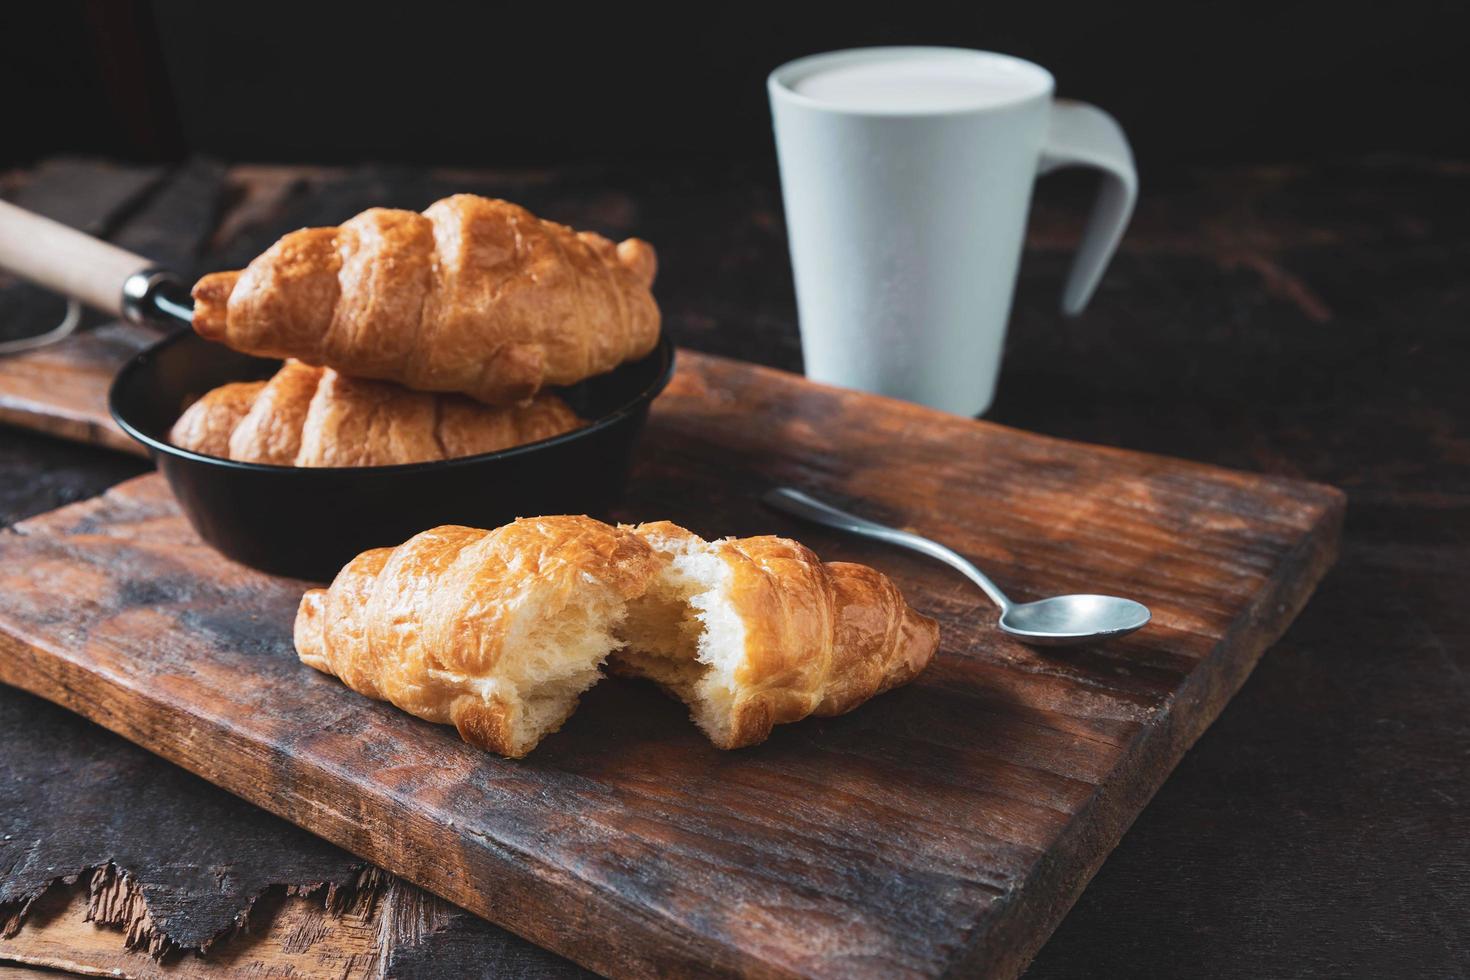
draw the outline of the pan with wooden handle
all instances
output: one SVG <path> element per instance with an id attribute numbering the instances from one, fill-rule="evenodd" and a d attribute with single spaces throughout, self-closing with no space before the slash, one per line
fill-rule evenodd
<path id="1" fill-rule="evenodd" d="M 447 523 L 493 528 L 521 516 L 564 513 L 605 514 L 621 494 L 636 443 L 651 403 L 672 377 L 675 353 L 666 335 L 648 356 L 558 392 L 588 424 L 563 435 L 502 451 L 441 461 L 378 467 L 302 468 L 239 462 L 183 450 L 168 442 L 168 431 L 184 409 L 202 394 L 224 383 L 269 378 L 280 362 L 244 355 L 199 337 L 191 328 L 192 302 L 181 279 L 142 257 L 5 202 L 0 202 L 0 268 L 113 315 L 174 331 L 124 364 L 111 386 L 108 409 L 121 428 L 148 449 L 194 528 L 207 543 L 237 561 L 269 572 L 314 580 L 328 580 L 347 561 L 367 548 L 396 545 L 421 530 Z"/>

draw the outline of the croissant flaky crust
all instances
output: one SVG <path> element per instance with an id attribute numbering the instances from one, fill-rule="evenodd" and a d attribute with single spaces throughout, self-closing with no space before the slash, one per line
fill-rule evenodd
<path id="1" fill-rule="evenodd" d="M 205 275 L 194 287 L 194 327 L 200 335 L 253 355 L 296 359 L 356 377 L 389 380 L 422 391 L 462 393 L 490 405 L 525 401 L 546 385 L 569 385 L 650 353 L 657 341 L 661 319 L 650 289 L 657 268 L 653 247 L 635 238 L 618 243 L 545 220 L 510 202 L 463 194 L 436 202 L 422 213 L 374 207 L 337 227 L 303 229 L 286 235 L 242 271 Z"/>
<path id="2" fill-rule="evenodd" d="M 296 620 L 296 647 L 303 662 L 342 679 L 351 688 L 432 721 L 453 723 L 466 741 L 505 755 L 521 757 L 564 722 L 609 655 L 615 672 L 651 678 L 690 706 L 695 721 L 717 747 L 729 749 L 761 743 L 776 724 L 849 711 L 869 698 L 913 678 L 931 660 L 938 643 L 937 623 L 911 609 L 888 577 L 864 565 L 822 562 L 807 548 L 789 539 L 762 537 L 709 542 L 669 522 L 617 528 L 586 517 L 545 517 L 518 520 L 493 532 L 446 525 L 423 533 L 396 548 L 367 551 L 345 567 L 329 588 L 306 592 Z"/>
<path id="3" fill-rule="evenodd" d="M 295 624 L 295 644 L 302 662 L 336 676 L 358 693 L 390 702 L 420 718 L 454 725 L 466 742 L 512 757 L 522 756 L 570 715 L 581 692 L 598 680 L 598 665 L 615 642 L 611 631 L 628 601 L 644 593 L 658 565 L 654 551 L 633 533 L 586 517 L 561 516 L 519 520 L 493 531 L 446 525 L 421 533 L 396 548 L 366 551 L 344 567 L 328 589 L 310 590 L 302 599 Z"/>
<path id="4" fill-rule="evenodd" d="M 938 623 L 912 609 L 888 577 L 864 564 L 822 561 L 810 549 L 788 538 L 764 536 L 708 542 L 678 525 L 660 521 L 634 529 L 667 562 L 645 603 L 633 608 L 620 633 L 625 645 L 613 654 L 614 671 L 650 678 L 688 704 L 695 722 L 719 748 L 730 749 L 764 742 L 775 724 L 846 713 L 872 697 L 911 680 L 928 664 L 938 646 Z"/>
<path id="5" fill-rule="evenodd" d="M 257 401 L 267 381 L 227 383 L 208 392 L 186 409 L 172 427 L 169 436 L 170 442 L 179 447 L 210 455 L 227 457 L 231 436 Z"/>
<path id="6" fill-rule="evenodd" d="M 239 461 L 301 467 L 383 466 L 448 459 L 496 451 L 547 438 L 578 428 L 583 422 L 560 397 L 541 392 L 525 405 L 496 408 L 459 396 L 412 391 L 387 382 L 357 379 L 289 360 L 268 382 L 231 383 L 210 391 L 184 411 L 171 430 L 170 441 L 184 449 Z"/>

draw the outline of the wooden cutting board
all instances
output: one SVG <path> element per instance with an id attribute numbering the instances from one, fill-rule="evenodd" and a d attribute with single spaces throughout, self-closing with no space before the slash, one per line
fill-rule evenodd
<path id="1" fill-rule="evenodd" d="M 303 583 L 268 577 L 219 558 L 191 533 L 158 476 L 146 476 L 0 533 L 0 679 L 56 701 L 265 808 L 536 942 L 607 974 L 690 973 L 845 976 L 1015 975 L 1023 968 L 1145 803 L 1302 606 L 1335 555 L 1344 497 L 1331 488 L 1050 439 L 811 383 L 790 375 L 683 351 L 676 381 L 656 404 L 620 519 L 670 518 L 708 536 L 773 532 L 798 536 L 827 558 L 868 562 L 891 574 L 915 606 L 941 621 L 942 651 L 920 679 L 843 717 L 784 726 L 763 746 L 726 754 L 711 749 L 676 704 L 637 682 L 607 680 L 591 692 L 571 721 L 523 762 L 504 761 L 462 744 L 453 732 L 360 697 L 295 660 L 290 626 Z M 1032 650 L 997 633 L 994 610 L 967 581 L 924 559 L 796 523 L 760 508 L 757 492 L 775 483 L 798 485 L 870 516 L 942 539 L 973 558 L 1019 599 L 1069 591 L 1112 591 L 1148 602 L 1156 618 L 1142 633 L 1103 646 Z"/>

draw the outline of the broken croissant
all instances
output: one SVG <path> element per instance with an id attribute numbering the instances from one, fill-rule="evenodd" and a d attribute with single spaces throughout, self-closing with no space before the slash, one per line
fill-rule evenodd
<path id="1" fill-rule="evenodd" d="M 541 393 L 525 406 L 495 408 L 455 395 L 439 395 L 412 391 L 390 383 L 351 378 L 289 360 L 269 381 L 231 383 L 212 390 L 186 409 L 171 429 L 170 441 L 179 448 L 238 461 L 302 467 L 384 466 L 455 458 L 497 451 L 558 435 L 582 426 L 582 420 L 556 394 Z"/>
<path id="2" fill-rule="evenodd" d="M 510 757 L 522 757 L 566 720 L 611 653 L 615 671 L 650 678 L 687 703 L 695 721 L 717 747 L 728 749 L 761 743 L 776 724 L 849 711 L 873 696 L 910 680 L 926 666 L 938 645 L 938 624 L 910 608 L 887 577 L 864 565 L 824 562 L 797 542 L 770 536 L 709 542 L 669 522 L 617 528 L 584 516 L 525 518 L 491 532 L 449 525 L 424 532 L 395 548 L 366 551 L 343 568 L 329 588 L 305 593 L 295 623 L 295 645 L 302 662 L 338 677 L 352 689 L 434 722 L 454 724 L 465 741 Z"/>
<path id="3" fill-rule="evenodd" d="M 251 355 L 298 359 L 355 377 L 389 380 L 420 391 L 462 393 L 490 405 L 523 402 L 546 385 L 567 386 L 648 354 L 658 342 L 660 315 L 650 290 L 657 266 L 653 247 L 635 238 L 615 244 L 602 236 L 543 220 L 509 202 L 462 194 L 435 202 L 422 213 L 374 207 L 337 227 L 300 229 L 283 237 L 244 270 L 209 274 L 194 286 L 194 328 L 200 335 Z"/>

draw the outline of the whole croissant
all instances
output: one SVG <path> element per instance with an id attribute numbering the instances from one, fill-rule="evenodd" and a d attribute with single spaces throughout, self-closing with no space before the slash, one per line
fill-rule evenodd
<path id="1" fill-rule="evenodd" d="M 356 379 L 289 360 L 268 382 L 230 383 L 205 394 L 182 414 L 170 432 L 170 440 L 180 448 L 239 461 L 303 467 L 381 466 L 447 459 L 501 450 L 574 430 L 583 423 L 561 398 L 551 393 L 538 394 L 528 405 L 496 408 L 455 395 L 438 395 L 407 390 L 391 383 Z"/>
<path id="2" fill-rule="evenodd" d="M 669 522 L 617 528 L 583 516 L 524 519 L 491 532 L 447 525 L 422 533 L 397 548 L 367 551 L 347 565 L 328 588 L 305 593 L 296 620 L 296 647 L 303 662 L 340 678 L 351 688 L 433 721 L 454 723 L 464 740 L 508 756 L 522 756 L 563 723 L 610 653 L 615 671 L 651 678 L 690 705 L 696 723 L 720 749 L 761 743 L 776 724 L 849 711 L 867 699 L 911 679 L 929 662 L 939 642 L 936 622 L 912 610 L 889 579 L 865 565 L 823 562 L 795 541 L 770 536 L 709 542 Z"/>
<path id="3" fill-rule="evenodd" d="M 546 385 L 570 385 L 647 354 L 657 342 L 661 317 L 650 290 L 657 266 L 652 246 L 635 238 L 618 243 L 544 220 L 509 202 L 462 194 L 436 202 L 422 213 L 374 207 L 337 227 L 303 229 L 286 235 L 242 271 L 208 274 L 194 286 L 194 328 L 203 336 L 252 355 L 298 359 L 356 377 L 390 380 L 421 391 L 460 392 L 490 405 L 525 401 Z"/>

